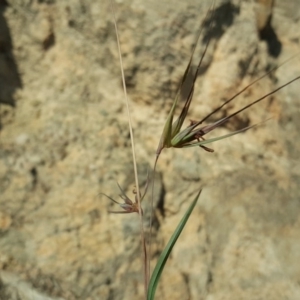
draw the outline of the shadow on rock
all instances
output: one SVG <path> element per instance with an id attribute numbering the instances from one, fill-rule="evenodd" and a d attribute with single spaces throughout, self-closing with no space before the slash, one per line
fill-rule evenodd
<path id="1" fill-rule="evenodd" d="M 16 63 L 14 59 L 12 51 L 13 47 L 11 38 L 9 28 L 5 19 L 4 14 L 6 8 L 9 4 L 4 0 L 0 0 L 0 104 L 6 104 L 11 106 L 15 106 L 14 93 L 17 89 L 22 87 L 22 83 L 21 80 Z"/>

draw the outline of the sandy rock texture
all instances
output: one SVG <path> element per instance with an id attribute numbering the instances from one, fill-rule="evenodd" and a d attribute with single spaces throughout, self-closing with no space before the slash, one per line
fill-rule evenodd
<path id="1" fill-rule="evenodd" d="M 117 182 L 133 197 L 134 181 L 127 117 L 124 103 L 114 26 L 109 1 L 61 0 L 1 0 L 0 5 L 0 126 L 0 300 L 143 299 L 143 291 L 138 216 L 109 214 L 107 210 L 120 210 L 117 206 L 99 193 L 118 199 Z M 155 190 L 156 214 L 151 258 L 154 263 L 190 202 L 202 186 L 203 192 L 191 218 L 171 256 L 157 293 L 157 299 L 251 300 L 255 299 L 290 300 L 300 299 L 300 159 L 300 117 L 299 80 L 236 117 L 208 136 L 218 136 L 270 118 L 264 125 L 211 145 L 215 152 L 209 153 L 197 148 L 164 150 L 158 163 Z M 212 1 L 163 1 L 119 0 L 115 5 L 133 122 L 141 187 L 145 184 L 148 170 L 152 168 L 158 143 L 165 119 L 184 71 L 201 25 L 202 29 L 193 64 L 194 70 L 208 39 L 210 44 L 199 73 L 189 118 L 199 120 L 233 95 L 275 66 L 281 67 L 255 84 L 210 119 L 216 121 L 300 75 L 300 55 L 279 66 L 300 51 L 300 0 L 278 1 L 216 1 L 212 24 L 205 17 Z M 150 192 L 144 202 L 145 215 L 149 216 Z"/>

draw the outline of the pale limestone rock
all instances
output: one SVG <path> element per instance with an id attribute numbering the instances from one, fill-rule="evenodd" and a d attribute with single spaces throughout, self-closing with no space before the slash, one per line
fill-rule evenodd
<path id="1" fill-rule="evenodd" d="M 0 260 L 1 270 L 0 299 L 142 299 L 143 293 L 139 238 L 139 223 L 136 215 L 111 215 L 106 209 L 119 209 L 100 192 L 117 199 L 119 192 L 116 181 L 133 197 L 134 180 L 127 120 L 122 91 L 116 42 L 109 1 L 37 1 L 6 0 L 9 4 L 2 12 L 5 36 L 0 41 L 11 60 L 1 60 L 4 72 L 0 96 L 1 103 L 15 104 L 15 108 L 1 106 L 0 187 Z M 216 151 L 212 154 L 197 148 L 164 150 L 158 164 L 155 197 L 157 209 L 154 234 L 152 266 L 190 201 L 202 186 L 203 191 L 198 204 L 171 257 L 157 294 L 159 299 L 187 299 L 232 300 L 249 299 L 295 300 L 299 298 L 300 225 L 299 186 L 300 181 L 299 104 L 299 80 L 242 114 L 210 135 L 220 135 L 248 124 L 253 124 L 272 117 L 265 125 L 210 146 Z M 152 168 L 156 149 L 165 118 L 189 58 L 193 44 L 211 1 L 132 1 L 117 1 L 116 10 L 133 121 L 141 186 L 145 184 L 147 171 Z M 212 39 L 199 76 L 189 118 L 200 119 L 227 99 L 271 68 L 300 51 L 299 0 L 286 4 L 277 0 L 272 10 L 271 35 L 261 41 L 258 32 L 266 22 L 266 16 L 257 15 L 257 6 L 251 1 L 218 1 L 212 32 L 206 22 L 195 56 L 195 63 L 199 58 L 207 36 L 211 35 Z M 253 101 L 300 74 L 300 57 L 296 57 L 253 86 L 212 119 L 220 118 Z M 149 215 L 150 192 L 145 200 L 145 216 Z"/>

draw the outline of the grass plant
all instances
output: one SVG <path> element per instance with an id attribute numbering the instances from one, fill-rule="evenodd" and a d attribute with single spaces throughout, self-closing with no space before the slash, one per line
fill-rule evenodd
<path id="1" fill-rule="evenodd" d="M 276 70 L 295 57 L 292 57 L 266 73 L 243 88 L 210 113 L 200 120 L 191 120 L 188 126 L 182 129 L 186 121 L 193 98 L 195 83 L 197 79 L 199 70 L 209 44 L 209 39 L 207 42 L 192 78 L 192 83 L 185 99 L 183 107 L 179 115 L 175 121 L 175 113 L 180 99 L 183 86 L 187 80 L 188 74 L 191 74 L 194 54 L 202 31 L 200 31 L 197 38 L 197 42 L 194 47 L 177 92 L 175 99 L 166 119 L 161 135 L 154 159 L 152 182 L 151 203 L 150 234 L 148 246 L 146 242 L 145 231 L 143 225 L 143 218 L 142 201 L 145 197 L 149 183 L 149 177 L 142 195 L 139 185 L 133 133 L 129 102 L 127 94 L 126 87 L 119 35 L 115 15 L 114 0 L 110 0 L 116 34 L 125 102 L 127 113 L 130 135 L 132 151 L 136 191 L 134 193 L 134 201 L 129 198 L 118 184 L 121 193 L 120 196 L 124 201 L 124 203 L 120 203 L 106 194 L 103 194 L 112 201 L 120 206 L 122 210 L 118 211 L 109 211 L 113 213 L 125 214 L 132 213 L 138 213 L 140 221 L 140 232 L 142 255 L 145 299 L 151 300 L 155 298 L 155 292 L 160 278 L 168 258 L 195 206 L 201 194 L 201 187 L 185 213 L 161 255 L 152 273 L 151 272 L 149 255 L 151 244 L 151 234 L 153 211 L 154 179 L 156 166 L 162 150 L 166 148 L 182 148 L 199 147 L 208 152 L 213 152 L 213 148 L 208 148 L 206 145 L 232 136 L 243 132 L 250 129 L 260 124 L 251 125 L 230 133 L 214 138 L 206 138 L 207 134 L 224 124 L 243 111 L 260 102 L 292 83 L 300 79 L 300 75 L 296 77 L 231 114 L 212 123 L 203 125 L 202 124 L 219 111 L 260 80 Z M 207 13 L 205 21 L 209 20 L 210 27 L 214 16 L 214 11 L 215 3 Z"/>

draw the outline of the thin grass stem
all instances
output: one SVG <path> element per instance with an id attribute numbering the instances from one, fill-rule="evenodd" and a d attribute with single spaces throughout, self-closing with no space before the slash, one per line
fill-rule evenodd
<path id="1" fill-rule="evenodd" d="M 139 187 L 137 167 L 135 147 L 133 134 L 131 114 L 130 112 L 129 101 L 127 93 L 125 78 L 123 64 L 122 56 L 119 37 L 114 7 L 114 1 L 112 0 L 110 1 L 114 24 L 118 48 L 118 53 L 119 57 L 122 80 L 124 94 L 124 98 L 126 105 L 127 115 L 130 134 L 131 145 L 132 149 L 133 164 L 136 189 L 136 195 L 138 203 L 139 209 L 140 229 L 140 233 L 141 241 L 143 252 L 143 261 L 144 285 L 145 299 L 147 298 L 147 294 L 149 278 L 148 265 L 147 249 L 146 248 L 145 237 L 142 214 L 140 191 Z"/>

